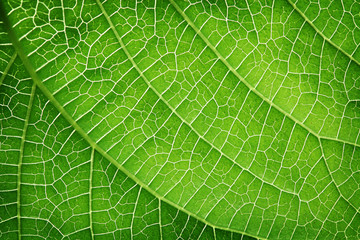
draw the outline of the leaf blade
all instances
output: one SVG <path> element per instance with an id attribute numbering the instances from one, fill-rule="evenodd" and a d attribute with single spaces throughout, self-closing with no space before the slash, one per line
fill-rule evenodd
<path id="1" fill-rule="evenodd" d="M 341 197 L 345 192 L 333 177 L 325 158 L 319 137 L 310 133 L 272 106 L 272 102 L 255 95 L 235 78 L 226 72 L 218 87 L 202 77 L 203 82 L 193 85 L 192 90 L 200 90 L 201 94 L 215 93 L 216 97 L 208 99 L 195 98 L 201 105 L 199 111 L 192 116 L 186 115 L 186 108 L 179 99 L 168 97 L 165 92 L 170 88 L 161 86 L 156 78 L 150 77 L 153 81 L 142 82 L 145 76 L 151 76 L 149 71 L 155 64 L 142 70 L 137 64 L 143 65 L 140 52 L 133 56 L 123 48 L 132 46 L 131 40 L 122 45 L 122 49 L 116 49 L 116 40 L 121 43 L 120 35 L 114 37 L 107 29 L 100 27 L 104 34 L 95 41 L 98 45 L 88 59 L 94 59 L 94 68 L 90 67 L 79 75 L 73 72 L 63 78 L 60 74 L 58 79 L 84 76 L 73 81 L 58 83 L 51 78 L 59 76 L 48 70 L 51 64 L 38 64 L 37 50 L 30 52 L 30 57 L 34 62 L 26 64 L 37 80 L 38 84 L 49 98 L 88 142 L 119 168 L 139 182 L 153 194 L 192 214 L 225 229 L 244 231 L 248 234 L 264 237 L 278 238 L 284 234 L 288 237 L 300 236 L 307 233 L 307 239 L 326 234 L 335 234 L 321 228 L 330 226 L 327 218 L 333 218 L 332 214 L 342 208 L 352 208 L 350 215 L 357 219 L 357 203 L 352 196 Z M 235 107 L 235 114 L 230 112 L 231 120 L 217 125 L 228 113 L 219 107 L 224 105 L 220 99 L 227 95 L 236 96 L 240 92 L 243 98 L 229 98 L 225 105 L 232 101 L 239 101 L 242 105 Z M 125 112 L 118 118 L 113 116 L 124 101 L 120 100 L 114 104 L 107 104 L 114 100 L 114 83 L 122 83 L 131 77 L 135 79 L 116 89 L 115 94 L 122 97 L 134 97 L 131 101 L 127 99 L 130 108 L 120 109 Z M 214 63 L 210 67 L 212 73 L 222 72 L 223 65 L 218 65 L 212 54 L 205 50 L 201 52 L 201 60 Z M 118 79 L 102 79 L 116 57 L 121 60 L 112 69 L 121 68 L 125 74 L 120 74 Z M 284 219 L 277 213 L 289 198 L 293 209 Z M 224 144 L 224 138 L 226 143 L 245 140 L 236 152 L 230 149 L 235 147 Z M 230 191 L 240 197 L 244 197 L 250 200 L 238 200 L 233 203 L 236 207 L 231 206 Z M 357 147 L 355 130 L 347 142 Z M 248 192 L 239 186 L 250 179 Z M 104 20 L 98 10 L 94 10 L 96 18 Z M 96 49 L 103 49 L 104 56 L 96 55 Z M 188 101 L 193 97 L 193 91 L 185 94 Z M 354 220 L 347 220 L 349 226 L 356 226 Z M 230 141 L 232 130 L 238 138 Z M 39 69 L 38 73 L 31 67 L 32 63 Z M 288 225 L 286 234 L 282 229 L 283 225 Z M 249 135 L 239 138 L 244 130 Z M 356 104 L 352 113 L 346 115 L 356 114 Z M 238 219 L 239 216 L 249 216 L 245 219 Z M 357 127 L 345 122 L 345 126 Z M 191 73 L 196 78 L 196 70 Z M 354 174 L 355 183 L 359 180 Z M 181 200 L 177 195 L 181 191 Z M 317 87 L 321 94 L 322 87 Z M 227 209 L 224 214 L 220 209 Z M 331 200 L 325 202 L 326 196 Z M 134 94 L 133 89 L 140 92 Z M 294 226 L 294 222 L 302 223 Z M 131 51 L 137 51 L 135 46 Z M 174 55 L 180 58 L 180 53 Z M 23 54 L 24 59 L 29 57 Z M 220 215 L 222 220 L 216 218 Z"/>

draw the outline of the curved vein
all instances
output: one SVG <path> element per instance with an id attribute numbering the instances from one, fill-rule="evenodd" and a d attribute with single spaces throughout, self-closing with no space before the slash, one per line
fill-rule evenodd
<path id="1" fill-rule="evenodd" d="M 177 208 L 212 227 L 216 228 L 248 235 L 252 236 L 246 233 L 228 228 L 218 227 L 208 222 L 204 219 L 200 218 L 194 214 L 161 196 L 142 182 L 134 175 L 127 170 L 97 145 L 85 132 L 72 118 L 60 104 L 42 82 L 33 68 L 26 55 L 22 50 L 22 48 L 11 28 L 8 29 L 10 37 L 15 47 L 19 52 L 20 57 L 33 80 L 43 93 L 50 100 L 63 116 L 90 145 L 92 147 L 137 183 L 152 194 L 161 200 Z M 278 110 L 319 138 L 319 136 L 300 123 L 290 115 L 287 114 L 269 100 L 259 93 L 239 76 L 239 79 L 243 81 L 249 88 L 251 90 L 255 92 L 272 106 L 273 106 Z M 167 102 L 163 98 L 150 83 L 149 86 L 179 118 L 183 120 Z M 145 81 L 149 82 L 144 76 L 131 57 L 128 57 Z M 220 150 L 216 148 L 205 139 L 190 125 L 189 125 L 201 138 L 220 152 Z M 99 0 L 96 0 L 99 6 L 107 17 L 107 20 L 110 21 L 110 19 L 107 15 Z M 120 43 L 122 43 L 120 37 L 117 33 L 113 24 L 111 22 L 111 27 L 114 31 L 117 38 L 120 39 Z M 221 56 L 218 56 L 225 64 L 226 60 L 218 53 Z M 175 6 L 178 6 L 171 0 L 169 1 Z M 212 46 L 215 53 L 218 51 Z M 124 51 L 129 54 L 124 46 Z M 357 146 L 359 144 L 348 143 Z M 231 67 L 230 70 L 237 72 Z M 332 140 L 339 141 L 338 139 L 330 139 Z M 201 33 L 198 29 L 197 34 Z M 10 25 L 7 20 L 8 27 Z M 238 76 L 240 74 L 234 74 Z M 258 238 L 258 236 L 253 236 Z M 210 49 L 211 45 L 209 45 Z"/>
<path id="2" fill-rule="evenodd" d="M 18 230 L 18 239 L 21 239 L 21 185 L 22 163 L 24 155 L 24 148 L 26 135 L 30 116 L 31 111 L 33 103 L 36 87 L 36 85 L 34 81 L 33 83 L 30 98 L 27 110 L 24 124 L 23 133 L 21 139 L 20 150 L 19 157 L 17 181 L 17 210 Z M 16 53 L 14 55 L 16 58 Z"/>
<path id="3" fill-rule="evenodd" d="M 216 150 L 228 160 L 235 165 L 239 167 L 261 181 L 279 190 L 280 191 L 288 193 L 297 196 L 299 195 L 296 193 L 287 191 L 278 187 L 278 186 L 274 185 L 270 182 L 266 181 L 253 173 L 248 169 L 242 166 L 225 153 L 224 153 L 217 147 L 209 141 L 202 135 L 187 121 L 171 106 L 150 82 L 143 73 L 134 60 L 128 51 L 126 47 L 120 37 L 115 27 L 106 11 L 102 5 L 99 0 L 96 0 L 110 26 L 123 50 L 130 61 L 139 74 L 141 78 L 145 81 L 148 86 L 166 106 L 185 124 L 201 139 L 205 142 L 212 148 Z"/>
<path id="4" fill-rule="evenodd" d="M 93 141 L 79 125 L 74 120 L 70 115 L 61 105 L 43 83 L 40 78 L 37 74 L 22 48 L 22 47 L 12 28 L 12 26 L 8 19 L 6 14 L 2 6 L 0 0 L 0 16 L 4 21 L 6 27 L 10 38 L 14 46 L 17 51 L 19 56 L 23 63 L 25 68 L 36 85 L 54 106 L 70 125 L 87 141 L 89 145 L 93 148 L 111 163 L 115 166 L 121 171 L 125 174 L 137 184 L 159 199 L 178 209 L 211 227 L 227 231 L 235 232 L 255 238 L 262 239 L 261 237 L 249 234 L 242 231 L 235 230 L 227 227 L 223 227 L 217 226 L 198 216 L 186 209 L 160 195 L 155 191 L 136 177 L 135 175 L 131 173 Z M 100 4 L 102 4 L 97 0 L 95 0 Z"/>
<path id="5" fill-rule="evenodd" d="M 272 102 L 253 87 L 243 78 L 240 75 L 230 64 L 210 42 L 189 18 L 180 8 L 173 0 L 169 0 L 174 7 L 177 11 L 202 39 L 207 45 L 219 58 L 229 69 L 241 81 L 252 91 L 267 102 L 271 107 L 273 107 L 295 122 L 297 124 L 302 127 L 313 135 L 318 138 L 320 148 L 323 154 L 323 148 L 322 150 L 321 139 L 324 139 L 336 141 L 356 146 L 356 147 L 360 147 L 359 144 L 349 142 L 338 139 L 327 137 L 323 137 L 317 134 L 305 125 L 297 120 L 297 119 Z M 329 169 L 326 161 L 324 155 L 323 156 L 322 158 L 325 163 L 327 171 L 330 176 L 333 183 L 334 183 L 339 194 L 357 213 L 360 213 L 360 210 L 358 209 L 351 203 L 345 198 L 336 185 L 331 173 Z"/>
<path id="6" fill-rule="evenodd" d="M 92 193 L 93 187 L 93 178 L 94 160 L 95 150 L 93 147 L 91 150 L 90 164 L 90 168 L 89 187 L 89 226 L 91 235 L 91 239 L 93 240 L 94 239 L 93 222 L 93 218 L 92 220 L 93 215 L 92 210 L 92 201 L 93 191 Z"/>
<path id="7" fill-rule="evenodd" d="M 308 17 L 290 0 L 286 0 L 301 17 L 326 41 L 335 48 L 345 55 L 352 61 L 356 63 L 356 64 L 360 66 L 360 62 L 357 60 L 351 55 L 345 51 L 336 44 L 334 42 L 324 35 L 324 33 L 318 29 Z"/>
<path id="8" fill-rule="evenodd" d="M 243 167 L 238 163 L 224 153 L 210 142 L 203 136 L 189 123 L 170 105 L 150 82 L 145 76 L 134 60 L 130 54 L 127 49 L 110 18 L 106 11 L 99 0 L 96 0 L 97 3 L 109 24 L 123 50 L 128 58 L 142 78 L 147 84 L 155 93 L 166 105 L 178 118 L 188 126 L 203 140 L 212 147 L 237 166 L 246 171 L 256 178 L 269 185 L 277 189 L 282 192 L 286 192 L 293 195 L 298 196 L 298 194 L 293 192 L 289 192 L 284 190 L 273 184 L 262 179 L 250 171 L 250 170 Z M 254 92 L 263 99 L 268 102 L 269 105 L 274 107 L 285 115 L 304 128 L 309 132 L 318 138 L 320 147 L 321 148 L 321 137 L 312 131 L 306 126 L 301 123 L 296 119 L 289 114 L 284 111 L 278 106 L 273 103 L 254 88 L 238 74 L 236 70 L 227 62 L 209 41 L 201 32 L 195 25 L 180 9 L 173 0 L 169 0 L 171 3 L 184 18 L 206 43 L 213 51 L 233 73 L 242 81 L 248 86 L 250 90 Z M 338 188 L 336 187 L 339 194 L 357 213 L 360 213 L 358 209 L 344 197 Z M 326 137 L 322 138 L 335 141 L 339 141 L 338 139 L 334 139 Z M 332 176 L 328 168 L 327 169 L 329 174 L 332 180 L 333 180 Z M 349 143 L 350 144 L 357 146 L 357 144 Z M 326 166 L 328 165 L 323 157 Z M 335 183 L 334 181 L 331 182 Z"/>
<path id="9" fill-rule="evenodd" d="M 17 53 L 16 50 L 14 54 L 13 54 L 4 71 L 3 74 L 0 79 L 0 86 L 2 85 L 3 81 L 7 75 L 8 74 L 8 70 L 9 71 L 17 56 Z"/>
<path id="10" fill-rule="evenodd" d="M 271 101 L 270 99 L 266 97 L 248 82 L 238 73 L 235 69 L 220 53 L 210 42 L 201 31 L 194 23 L 182 10 L 173 0 L 169 0 L 172 5 L 176 10 L 192 28 L 201 38 L 206 44 L 216 55 L 229 70 L 241 81 L 254 93 L 262 99 L 272 107 L 273 107 L 287 117 L 297 124 L 302 127 L 316 137 L 345 143 L 360 147 L 360 144 L 359 144 L 344 140 L 330 137 L 322 136 L 315 132 L 290 114 L 284 110 L 279 106 Z"/>

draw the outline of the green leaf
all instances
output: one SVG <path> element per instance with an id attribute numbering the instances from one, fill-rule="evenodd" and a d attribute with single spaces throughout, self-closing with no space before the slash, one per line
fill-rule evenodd
<path id="1" fill-rule="evenodd" d="M 239 239 L 252 238 L 285 239 L 360 239 L 360 31 L 359 4 L 355 1 L 309 3 L 305 1 L 143 1 L 7 1 L 1 6 L 0 41 L 0 226 L 0 239 L 28 238 L 79 239 L 178 239 Z"/>

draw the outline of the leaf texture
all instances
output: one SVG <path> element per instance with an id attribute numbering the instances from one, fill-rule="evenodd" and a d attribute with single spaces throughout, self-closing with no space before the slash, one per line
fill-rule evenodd
<path id="1" fill-rule="evenodd" d="M 0 205 L 0 237 L 6 239 L 15 237 L 67 239 L 88 238 L 211 239 L 247 238 L 288 239 L 360 239 L 360 148 L 359 61 L 360 23 L 356 12 L 360 5 L 353 1 L 311 3 L 280 0 L 272 1 L 97 1 L 9 1 L 4 3 L 0 50 L 1 84 Z"/>

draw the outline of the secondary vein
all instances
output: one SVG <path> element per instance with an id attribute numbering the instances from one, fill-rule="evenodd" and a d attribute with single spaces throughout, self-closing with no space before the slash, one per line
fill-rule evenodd
<path id="1" fill-rule="evenodd" d="M 91 239 L 94 239 L 93 225 L 92 218 L 92 198 L 93 174 L 93 169 L 94 161 L 95 149 L 93 148 L 91 148 L 90 169 L 90 173 L 89 186 L 89 226 L 91 234 Z"/>
<path id="2" fill-rule="evenodd" d="M 318 29 L 308 17 L 290 0 L 287 0 L 287 1 L 302 18 L 326 41 L 335 48 L 345 55 L 352 61 L 356 63 L 356 64 L 360 66 L 360 62 L 351 55 L 345 51 L 336 44 L 334 42 L 324 35 L 324 33 Z"/>
<path id="3" fill-rule="evenodd" d="M 201 38 L 206 44 L 216 55 L 231 72 L 241 81 L 253 92 L 267 103 L 272 107 L 273 107 L 287 117 L 293 121 L 318 138 L 322 138 L 350 144 L 355 146 L 360 147 L 360 144 L 355 143 L 340 139 L 330 137 L 322 136 L 315 132 L 303 123 L 274 103 L 268 98 L 266 97 L 248 82 L 244 79 L 220 53 L 210 42 L 195 24 L 182 10 L 173 0 L 169 0 L 176 10 L 192 28 Z"/>
<path id="4" fill-rule="evenodd" d="M 355 143 L 348 142 L 341 140 L 327 137 L 323 137 L 317 134 L 305 125 L 299 121 L 291 115 L 286 112 L 281 108 L 272 102 L 252 86 L 243 78 L 240 75 L 230 64 L 210 42 L 188 17 L 173 0 L 169 0 L 170 2 L 175 8 L 182 16 L 185 20 L 203 40 L 209 47 L 221 60 L 239 79 L 241 81 L 252 91 L 267 102 L 269 104 L 289 118 L 315 136 L 318 139 L 320 148 L 322 152 L 324 161 L 328 172 L 331 178 L 332 182 L 336 185 L 331 173 L 326 162 L 321 143 L 321 139 L 325 139 L 330 140 L 341 142 L 356 146 L 356 147 L 360 147 L 360 145 Z M 357 213 L 360 213 L 358 209 L 344 197 L 340 190 L 336 187 L 339 194 Z"/>
<path id="5" fill-rule="evenodd" d="M 102 5 L 99 0 L 96 1 L 101 9 L 116 37 L 123 50 L 130 61 L 141 77 L 145 82 L 148 86 L 166 106 L 185 124 L 201 139 L 214 149 L 216 150 L 228 160 L 238 167 L 243 169 L 254 177 L 267 184 L 281 191 L 298 196 L 298 193 L 290 192 L 280 188 L 272 183 L 268 182 L 256 175 L 248 169 L 242 166 L 237 162 L 225 153 L 224 153 L 217 147 L 208 140 L 202 135 L 187 121 L 172 107 L 149 81 L 138 66 L 128 51 L 111 20 L 106 11 Z"/>
<path id="6" fill-rule="evenodd" d="M 30 116 L 35 94 L 36 88 L 36 84 L 33 82 L 31 93 L 24 123 L 23 133 L 21 139 L 20 150 L 18 167 L 17 180 L 17 209 L 18 229 L 18 239 L 21 239 L 21 181 L 22 165 L 23 161 L 24 153 L 25 140 L 29 121 Z"/>
<path id="7" fill-rule="evenodd" d="M 9 71 L 17 56 L 17 52 L 15 50 L 15 52 L 10 59 L 10 60 L 3 73 L 3 74 L 0 79 L 0 86 L 2 85 L 3 81 L 7 75 L 8 74 L 8 70 Z"/>
<path id="8" fill-rule="evenodd" d="M 147 185 L 140 180 L 133 174 L 130 172 L 94 142 L 80 126 L 74 120 L 70 115 L 61 105 L 43 83 L 40 78 L 37 74 L 22 48 L 20 43 L 12 28 L 12 26 L 8 19 L 3 7 L 2 8 L 2 3 L 0 0 L 0 17 L 4 22 L 10 38 L 19 56 L 23 63 L 25 68 L 36 85 L 72 127 L 87 141 L 89 145 L 95 149 L 101 155 L 125 174 L 137 184 L 159 199 L 178 209 L 211 227 L 215 227 L 219 229 L 225 230 L 247 235 L 252 237 L 259 238 L 258 236 L 251 235 L 237 230 L 231 229 L 227 227 L 221 227 L 217 226 L 198 216 L 188 210 L 177 204 L 176 204 L 162 196 L 152 189 Z M 97 3 L 101 4 L 98 0 Z"/>

